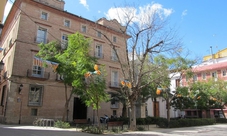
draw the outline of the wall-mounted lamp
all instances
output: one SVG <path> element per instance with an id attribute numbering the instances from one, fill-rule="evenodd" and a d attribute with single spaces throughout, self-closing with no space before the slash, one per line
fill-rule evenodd
<path id="1" fill-rule="evenodd" d="M 22 83 L 19 87 L 18 93 L 21 94 L 22 88 L 23 88 L 23 84 Z"/>

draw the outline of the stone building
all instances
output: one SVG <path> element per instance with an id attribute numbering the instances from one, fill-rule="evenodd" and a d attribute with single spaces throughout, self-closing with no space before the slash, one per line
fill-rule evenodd
<path id="1" fill-rule="evenodd" d="M 116 88 L 119 88 L 119 82 L 121 78 L 121 73 L 120 66 L 116 57 L 115 53 L 111 47 L 109 41 L 100 33 L 105 33 L 117 48 L 117 50 L 121 58 L 125 58 L 125 39 L 130 37 L 127 35 L 122 35 L 119 28 L 124 29 L 116 20 L 109 20 L 102 18 L 95 22 L 89 20 L 65 11 L 64 6 L 65 2 L 62 0 L 16 0 L 13 5 L 11 10 L 5 21 L 0 40 L 0 46 L 2 50 L 0 54 L 0 58 L 4 64 L 3 70 L 1 70 L 0 91 L 0 122 L 12 124 L 31 124 L 35 118 L 42 118 L 61 119 L 62 117 L 65 103 L 64 86 L 59 77 L 50 67 L 44 68 L 33 63 L 34 57 L 39 50 L 37 44 L 42 42 L 47 43 L 51 41 L 61 41 L 63 47 L 67 41 L 67 35 L 79 32 L 93 40 L 91 47 L 90 55 L 97 57 L 99 64 L 104 64 L 107 74 L 107 87 L 106 92 L 114 92 Z M 78 118 L 94 120 L 93 119 L 95 115 L 91 107 L 86 107 L 77 96 L 73 96 L 70 102 L 67 117 L 68 122 Z M 102 103 L 99 112 L 102 117 L 104 114 L 121 116 L 121 105 L 117 102 L 107 103 Z"/>

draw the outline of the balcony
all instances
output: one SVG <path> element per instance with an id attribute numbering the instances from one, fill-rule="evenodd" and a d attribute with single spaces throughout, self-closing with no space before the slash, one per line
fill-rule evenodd
<path id="1" fill-rule="evenodd" d="M 112 88 L 120 88 L 120 84 L 121 83 L 112 81 L 109 83 L 109 87 Z"/>
<path id="2" fill-rule="evenodd" d="M 119 108 L 119 104 L 120 103 L 116 102 L 112 104 L 111 104 L 110 108 L 112 109 L 116 109 Z"/>
<path id="3" fill-rule="evenodd" d="M 95 52 L 94 56 L 97 58 L 103 59 L 104 58 L 104 54 L 99 52 Z"/>
<path id="4" fill-rule="evenodd" d="M 32 69 L 28 69 L 27 72 L 27 77 L 32 79 L 41 80 L 48 80 L 50 76 L 50 73 L 48 72 L 42 71 L 36 72 L 38 71 L 33 71 Z"/>

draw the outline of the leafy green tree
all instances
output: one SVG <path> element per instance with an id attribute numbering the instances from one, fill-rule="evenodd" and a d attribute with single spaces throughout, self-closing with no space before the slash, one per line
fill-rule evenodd
<path id="1" fill-rule="evenodd" d="M 170 107 L 171 103 L 175 98 L 178 92 L 178 90 L 174 90 L 176 91 L 175 95 L 170 92 L 170 88 L 171 84 L 170 82 L 172 78 L 178 74 L 180 75 L 179 80 L 181 77 L 183 72 L 187 70 L 190 70 L 190 67 L 195 64 L 195 61 L 193 60 L 187 59 L 180 56 L 169 58 L 163 55 L 160 55 L 154 59 L 154 63 L 159 66 L 160 73 L 162 73 L 163 77 L 158 80 L 158 82 L 157 82 L 159 87 L 158 88 L 161 92 L 160 97 L 164 98 L 166 102 L 167 116 L 168 121 L 170 121 Z"/>
<path id="2" fill-rule="evenodd" d="M 221 108 L 223 114 L 226 119 L 225 113 L 224 115 L 224 111 L 223 109 L 227 103 L 227 82 L 225 80 L 218 78 L 220 79 L 214 80 L 216 79 L 211 79 L 207 81 L 207 84 L 209 84 L 210 88 L 208 91 L 208 92 L 210 96 L 210 104 L 217 106 L 219 108 Z"/>
<path id="3" fill-rule="evenodd" d="M 93 74 L 90 76 L 86 77 L 86 87 L 85 91 L 82 91 L 79 93 L 81 97 L 84 101 L 87 106 L 92 106 L 93 110 L 96 110 L 97 114 L 95 115 L 97 115 L 96 119 L 98 122 L 99 131 L 101 131 L 100 126 L 99 118 L 99 114 L 98 110 L 100 107 L 100 103 L 103 102 L 107 102 L 109 100 L 109 96 L 105 91 L 106 87 L 106 83 L 104 74 L 104 70 L 99 70 L 102 71 L 102 74 Z"/>
<path id="4" fill-rule="evenodd" d="M 93 68 L 95 61 L 95 59 L 89 55 L 89 46 L 92 40 L 85 38 L 82 34 L 78 33 L 74 33 L 76 34 L 68 35 L 68 43 L 66 48 L 62 48 L 60 43 L 56 41 L 55 42 L 51 42 L 47 44 L 39 44 L 40 50 L 36 56 L 40 57 L 45 60 L 53 61 L 59 63 L 58 68 L 57 66 L 56 72 L 63 77 L 63 81 L 65 88 L 65 103 L 63 115 L 62 120 L 65 121 L 65 117 L 68 109 L 69 101 L 71 100 L 72 94 L 84 89 L 85 88 L 84 79 L 84 74 L 88 71 Z"/>

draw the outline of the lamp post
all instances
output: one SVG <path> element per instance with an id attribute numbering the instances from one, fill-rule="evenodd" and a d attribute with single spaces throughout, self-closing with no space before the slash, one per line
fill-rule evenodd
<path id="1" fill-rule="evenodd" d="M 19 120 L 18 124 L 21 124 L 21 120 L 22 110 L 22 97 L 18 97 L 17 100 L 18 103 L 20 103 L 19 118 Z M 18 89 L 18 94 L 21 95 L 22 87 L 23 89 L 23 84 L 20 84 L 19 88 Z"/>

